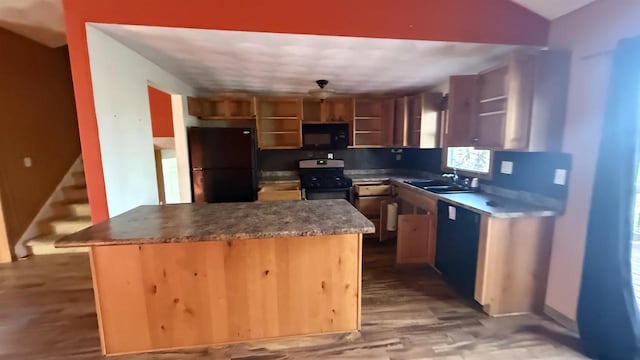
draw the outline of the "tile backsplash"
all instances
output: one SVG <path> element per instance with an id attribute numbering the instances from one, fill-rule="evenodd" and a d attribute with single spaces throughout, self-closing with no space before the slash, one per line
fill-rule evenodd
<path id="1" fill-rule="evenodd" d="M 335 159 L 344 159 L 346 170 L 393 169 L 404 169 L 425 171 L 438 174 L 443 172 L 442 167 L 442 149 L 403 149 L 377 148 L 362 149 L 358 148 L 327 151 L 312 151 L 300 149 L 282 150 L 262 150 L 259 154 L 259 162 L 261 171 L 297 171 L 297 162 L 302 159 L 317 158 L 327 158 L 328 152 L 333 153 Z M 491 180 L 481 179 L 481 183 L 511 190 L 528 192 L 554 198 L 562 201 L 566 200 L 569 184 L 562 185 L 554 184 L 556 170 L 566 170 L 567 182 L 571 168 L 571 158 L 570 154 L 551 152 L 527 152 L 497 151 L 493 154 L 493 168 Z M 500 173 L 502 161 L 512 162 L 513 166 L 511 175 Z"/>
<path id="2" fill-rule="evenodd" d="M 298 164 L 298 160 L 321 158 L 327 159 L 328 153 L 332 153 L 335 159 L 343 159 L 345 162 L 345 168 L 349 170 L 372 169 L 391 169 L 402 168 L 404 164 L 402 160 L 396 160 L 396 154 L 392 153 L 391 149 L 383 148 L 359 148 L 357 149 L 345 149 L 326 151 L 316 151 L 300 149 L 282 150 L 261 150 L 259 153 L 259 166 L 262 171 L 293 171 L 297 170 Z"/>
<path id="3" fill-rule="evenodd" d="M 566 153 L 536 152 L 516 152 L 498 151 L 494 153 L 492 179 L 490 180 L 481 180 L 482 183 L 518 191 L 525 191 L 543 195 L 562 200 L 566 200 L 568 192 L 568 180 L 571 169 L 571 155 Z M 566 170 L 566 178 L 565 185 L 554 184 L 555 174 L 556 170 Z M 501 173 L 501 165 L 503 161 L 513 162 L 512 174 L 505 174 Z"/>

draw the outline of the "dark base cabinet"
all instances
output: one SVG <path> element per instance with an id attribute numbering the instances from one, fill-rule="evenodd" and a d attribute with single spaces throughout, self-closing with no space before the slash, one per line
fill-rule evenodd
<path id="1" fill-rule="evenodd" d="M 435 265 L 445 278 L 449 282 L 465 296 L 474 298 L 477 265 L 480 232 L 480 215 L 466 209 L 448 204 L 442 201 L 438 201 L 437 233 Z"/>

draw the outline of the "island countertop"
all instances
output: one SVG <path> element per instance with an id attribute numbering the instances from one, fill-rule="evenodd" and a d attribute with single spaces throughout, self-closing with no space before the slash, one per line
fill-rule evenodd
<path id="1" fill-rule="evenodd" d="M 255 202 L 251 203 L 182 204 L 141 206 L 58 240 L 55 247 L 75 247 L 189 242 L 198 241 L 218 241 L 248 239 L 371 233 L 375 231 L 373 224 L 345 200 L 316 200 L 310 201 Z"/>

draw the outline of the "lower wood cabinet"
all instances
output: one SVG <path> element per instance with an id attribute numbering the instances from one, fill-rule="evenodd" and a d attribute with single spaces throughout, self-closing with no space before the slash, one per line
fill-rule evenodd
<path id="1" fill-rule="evenodd" d="M 387 181 L 375 181 L 371 182 L 356 182 L 353 187 L 354 197 L 354 206 L 374 224 L 376 230 L 374 234 L 369 234 L 364 236 L 379 238 L 382 226 L 386 226 L 386 221 L 384 224 L 381 220 L 381 210 L 385 208 L 391 194 L 391 185 L 389 185 Z"/>
<path id="2" fill-rule="evenodd" d="M 427 264 L 433 266 L 435 265 L 436 242 L 436 226 L 437 200 L 427 195 L 420 194 L 414 191 L 398 187 L 394 187 L 394 194 L 399 205 L 398 212 L 397 237 L 396 264 Z"/>
<path id="3" fill-rule="evenodd" d="M 276 201 L 297 200 L 301 200 L 301 193 L 300 186 L 299 182 L 294 182 L 288 183 L 279 183 L 264 185 L 261 188 L 258 192 L 258 201 Z"/>
<path id="4" fill-rule="evenodd" d="M 474 299 L 483 306 L 485 312 L 491 315 L 501 315 L 519 313 L 539 312 L 543 310 L 551 250 L 551 242 L 554 223 L 554 217 L 533 217 L 497 218 L 483 215 L 481 219 L 476 278 Z"/>
<path id="5" fill-rule="evenodd" d="M 396 264 L 428 264 L 435 267 L 438 245 L 443 245 L 441 251 L 450 250 L 463 252 L 468 251 L 478 252 L 475 267 L 475 282 L 471 280 L 471 288 L 467 295 L 482 305 L 485 312 L 493 316 L 522 313 L 541 312 L 544 304 L 554 221 L 554 217 L 524 217 L 502 218 L 480 214 L 479 234 L 475 232 L 477 238 L 451 244 L 452 236 L 447 236 L 447 227 L 438 227 L 438 202 L 436 198 L 405 187 L 393 185 L 393 200 L 398 203 L 397 245 Z M 454 264 L 449 273 L 464 271 L 473 275 L 469 269 Z M 450 226 L 458 226 L 454 230 L 468 230 L 464 222 L 457 221 Z M 446 220 L 447 212 L 443 211 L 442 219 Z M 459 241 L 460 236 L 456 235 L 452 237 Z M 384 213 L 381 218 L 386 222 L 386 217 Z M 444 246 L 453 247 L 446 250 Z M 437 254 L 441 258 L 442 253 Z"/>
<path id="6" fill-rule="evenodd" d="M 398 215 L 398 222 L 396 263 L 400 264 L 421 263 L 425 263 L 433 266 L 435 257 L 435 218 L 434 214 L 427 214 L 425 215 Z"/>

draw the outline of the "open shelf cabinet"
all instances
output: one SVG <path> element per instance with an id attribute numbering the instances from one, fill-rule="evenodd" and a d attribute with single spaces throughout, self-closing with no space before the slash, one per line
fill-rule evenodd
<path id="1" fill-rule="evenodd" d="M 297 148 L 302 147 L 302 134 L 301 127 L 303 110 L 302 105 L 302 98 L 257 98 L 257 107 L 258 111 L 257 116 L 258 146 L 263 149 L 274 149 Z"/>

